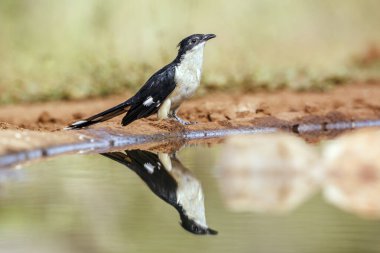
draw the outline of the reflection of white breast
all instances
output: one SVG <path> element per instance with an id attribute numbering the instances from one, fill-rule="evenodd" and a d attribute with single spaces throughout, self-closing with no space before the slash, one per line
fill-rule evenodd
<path id="1" fill-rule="evenodd" d="M 202 73 L 203 55 L 204 43 L 202 43 L 192 49 L 184 55 L 179 65 L 176 66 L 175 73 L 175 77 L 176 87 L 170 97 L 172 104 L 172 108 L 178 107 L 183 100 L 188 98 L 194 94 L 200 83 L 201 73 Z"/>
<path id="2" fill-rule="evenodd" d="M 182 180 L 178 183 L 177 196 L 177 200 L 179 204 L 181 204 L 187 216 L 195 221 L 200 225 L 207 227 L 205 216 L 204 197 L 202 189 L 200 184 L 194 177 L 187 175 L 183 175 Z"/>
<path id="3" fill-rule="evenodd" d="M 202 188 L 200 182 L 192 175 L 190 171 L 184 168 L 176 159 L 172 159 L 172 169 L 170 173 L 175 179 L 178 185 L 177 192 L 177 201 L 183 208 L 187 216 L 195 221 L 200 225 L 204 227 L 207 227 L 205 215 L 204 196 Z"/>

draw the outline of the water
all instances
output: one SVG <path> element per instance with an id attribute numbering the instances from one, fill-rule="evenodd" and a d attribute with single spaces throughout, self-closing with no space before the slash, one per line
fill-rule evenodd
<path id="1" fill-rule="evenodd" d="M 178 154 L 178 159 L 202 185 L 204 195 L 205 213 L 208 226 L 218 231 L 218 235 L 201 236 L 192 234 L 181 227 L 179 214 L 175 208 L 157 196 L 137 174 L 122 164 L 99 154 L 62 156 L 24 166 L 18 169 L 2 170 L 0 176 L 0 252 L 346 252 L 380 252 L 380 222 L 375 219 L 364 219 L 356 214 L 347 212 L 327 202 L 318 189 L 296 207 L 284 212 L 236 211 L 227 206 L 222 189 L 219 166 L 222 144 L 209 146 L 192 146 L 181 149 Z M 263 189 L 262 196 L 266 196 L 267 192 Z"/>

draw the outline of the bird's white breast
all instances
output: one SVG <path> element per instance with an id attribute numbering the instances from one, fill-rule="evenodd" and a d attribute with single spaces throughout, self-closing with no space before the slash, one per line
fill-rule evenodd
<path id="1" fill-rule="evenodd" d="M 188 98 L 194 94 L 200 83 L 201 75 L 202 71 L 203 57 L 204 43 L 202 43 L 187 52 L 183 57 L 180 63 L 176 66 L 175 73 L 175 77 L 176 87 L 170 97 L 172 104 L 172 108 L 178 107 L 183 100 Z"/>

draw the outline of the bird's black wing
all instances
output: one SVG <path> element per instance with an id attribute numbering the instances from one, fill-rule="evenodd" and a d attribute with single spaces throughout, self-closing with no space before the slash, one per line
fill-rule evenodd
<path id="1" fill-rule="evenodd" d="M 102 122 L 127 112 L 122 121 L 122 125 L 127 125 L 137 119 L 149 116 L 154 113 L 157 112 L 162 103 L 165 99 L 175 88 L 175 63 L 173 62 L 156 72 L 142 87 L 135 95 L 126 101 L 107 110 L 99 113 L 88 118 L 71 124 L 65 129 L 78 129 Z"/>
<path id="2" fill-rule="evenodd" d="M 102 153 L 101 155 L 105 156 L 126 166 L 135 172 L 147 185 L 156 195 L 171 205 L 175 206 L 177 202 L 176 193 L 177 188 L 177 184 L 175 180 L 169 173 L 159 159 L 158 155 L 148 151 L 142 150 L 127 150 L 124 152 L 116 152 Z"/>
<path id="3" fill-rule="evenodd" d="M 154 74 L 136 94 L 132 99 L 130 108 L 127 113 L 124 117 L 122 121 L 123 126 L 127 125 L 136 120 L 140 118 L 147 117 L 158 111 L 159 108 L 163 102 L 171 93 L 174 89 L 176 85 L 175 80 L 175 65 L 171 63 L 160 70 Z"/>

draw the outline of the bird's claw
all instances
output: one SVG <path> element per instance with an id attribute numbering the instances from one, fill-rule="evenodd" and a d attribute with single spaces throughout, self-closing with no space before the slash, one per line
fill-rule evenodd
<path id="1" fill-rule="evenodd" d="M 178 122 L 183 125 L 189 125 L 196 124 L 199 122 L 192 122 L 184 120 L 181 118 L 175 113 L 173 113 L 172 117 Z"/>
<path id="2" fill-rule="evenodd" d="M 198 122 L 184 121 L 179 123 L 182 123 L 180 124 L 187 125 L 191 125 L 198 124 Z"/>

